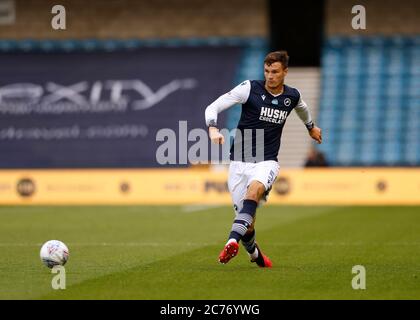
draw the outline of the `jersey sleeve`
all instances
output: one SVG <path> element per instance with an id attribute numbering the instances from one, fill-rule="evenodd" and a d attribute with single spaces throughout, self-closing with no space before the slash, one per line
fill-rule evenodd
<path id="1" fill-rule="evenodd" d="M 237 86 L 227 93 L 224 94 L 217 99 L 206 108 L 205 113 L 206 126 L 216 126 L 217 122 L 218 114 L 223 111 L 237 104 L 244 104 L 248 99 L 250 93 L 251 85 L 249 80 L 243 82 Z"/>
<path id="2" fill-rule="evenodd" d="M 305 102 L 302 98 L 300 94 L 299 95 L 299 100 L 297 104 L 294 109 L 299 117 L 305 125 L 309 124 L 313 121 L 312 120 L 311 114 L 309 108 Z"/>

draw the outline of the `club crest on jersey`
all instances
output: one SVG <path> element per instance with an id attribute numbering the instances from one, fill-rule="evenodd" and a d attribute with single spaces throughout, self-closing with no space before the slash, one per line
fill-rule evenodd
<path id="1" fill-rule="evenodd" d="M 278 124 L 282 124 L 286 119 L 288 114 L 287 111 L 276 109 L 278 108 L 261 107 L 260 115 L 259 120 Z"/>
<path id="2" fill-rule="evenodd" d="M 291 103 L 291 99 L 290 98 L 286 98 L 284 101 L 284 105 L 288 107 L 288 105 L 289 107 Z"/>
<path id="3" fill-rule="evenodd" d="M 278 105 L 278 100 L 277 99 L 273 99 L 271 103 L 274 105 Z"/>

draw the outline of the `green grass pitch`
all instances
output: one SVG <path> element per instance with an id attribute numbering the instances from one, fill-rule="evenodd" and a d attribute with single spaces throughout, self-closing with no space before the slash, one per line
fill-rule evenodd
<path id="1" fill-rule="evenodd" d="M 56 207 L 0 207 L 0 299 L 420 299 L 420 207 L 303 207 L 266 205 L 257 211 L 257 240 L 274 265 L 272 269 L 262 269 L 251 263 L 242 245 L 238 256 L 225 265 L 218 264 L 217 257 L 226 240 L 234 216 L 231 207 L 135 206 L 108 207 L 94 206 Z M 66 266 L 66 289 L 57 291 L 51 288 L 52 273 L 39 261 L 40 244 L 51 239 L 57 239 L 67 243 L 71 255 Z M 354 265 L 363 265 L 366 269 L 366 290 L 354 290 L 351 285 Z"/>

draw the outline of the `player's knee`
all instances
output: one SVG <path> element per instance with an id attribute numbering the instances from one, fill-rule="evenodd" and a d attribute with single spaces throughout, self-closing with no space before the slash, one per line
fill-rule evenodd
<path id="1" fill-rule="evenodd" d="M 248 192 L 246 198 L 248 200 L 254 200 L 252 201 L 258 202 L 259 201 L 258 196 L 258 192 L 256 191 L 251 191 L 253 192 Z"/>
<path id="2" fill-rule="evenodd" d="M 259 201 L 264 193 L 265 192 L 265 188 L 263 184 L 259 182 L 254 182 L 256 183 L 252 183 L 249 187 L 246 195 L 246 199 L 256 201 L 254 202 L 259 202 Z"/>

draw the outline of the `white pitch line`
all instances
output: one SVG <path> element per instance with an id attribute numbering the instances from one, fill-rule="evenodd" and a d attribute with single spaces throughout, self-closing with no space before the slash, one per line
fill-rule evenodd
<path id="1" fill-rule="evenodd" d="M 181 208 L 181 209 L 183 212 L 187 212 L 187 213 L 203 211 L 216 208 L 223 207 L 222 205 L 186 205 Z"/>

